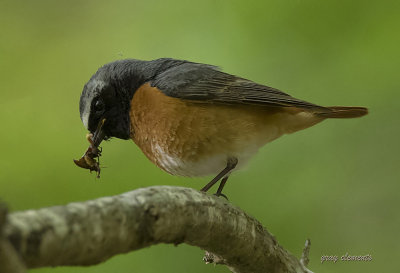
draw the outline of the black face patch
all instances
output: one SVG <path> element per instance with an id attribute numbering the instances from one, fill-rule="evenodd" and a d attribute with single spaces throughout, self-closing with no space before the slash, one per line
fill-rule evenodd
<path id="1" fill-rule="evenodd" d="M 101 120 L 106 119 L 103 129 L 106 135 L 106 138 L 114 137 L 128 139 L 129 137 L 129 108 L 126 107 L 127 103 L 125 98 L 118 93 L 111 83 L 101 82 L 97 80 L 93 80 L 93 82 L 88 82 L 82 95 L 80 107 L 81 111 L 81 117 L 87 128 L 91 133 L 95 132 L 98 125 Z"/>
<path id="2" fill-rule="evenodd" d="M 147 82 L 151 82 L 158 74 L 171 68 L 187 62 L 185 61 L 170 59 L 160 59 L 152 61 L 145 61 L 130 59 L 125 60 L 119 60 L 105 65 L 96 72 L 86 84 L 81 95 L 80 102 L 80 116 L 86 128 L 92 133 L 95 131 L 99 121 L 105 118 L 104 131 L 108 137 L 115 137 L 125 139 L 130 138 L 130 122 L 129 118 L 130 102 L 136 90 L 143 84 Z"/>

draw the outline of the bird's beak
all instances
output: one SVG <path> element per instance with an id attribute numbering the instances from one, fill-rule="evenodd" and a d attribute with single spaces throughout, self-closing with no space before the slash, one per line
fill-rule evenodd
<path id="1" fill-rule="evenodd" d="M 106 120 L 104 117 L 99 123 L 96 130 L 93 135 L 92 141 L 94 142 L 92 143 L 94 147 L 98 147 L 102 141 L 105 137 L 105 134 L 103 128 L 104 124 Z"/>

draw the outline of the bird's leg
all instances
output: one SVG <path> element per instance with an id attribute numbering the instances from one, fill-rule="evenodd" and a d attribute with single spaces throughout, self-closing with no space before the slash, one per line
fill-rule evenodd
<path id="1" fill-rule="evenodd" d="M 227 162 L 227 166 L 214 178 L 205 186 L 200 190 L 204 192 L 208 191 L 215 183 L 216 183 L 222 178 L 223 178 L 217 192 L 217 195 L 221 195 L 222 188 L 223 188 L 228 178 L 229 177 L 225 177 L 225 175 L 235 168 L 238 162 L 237 158 L 231 157 L 229 157 Z"/>
<path id="2" fill-rule="evenodd" d="M 228 200 L 227 196 L 223 194 L 222 195 L 222 190 L 224 187 L 229 177 L 230 176 L 225 176 L 221 181 L 216 193 L 214 194 L 218 197 L 221 196 Z"/>

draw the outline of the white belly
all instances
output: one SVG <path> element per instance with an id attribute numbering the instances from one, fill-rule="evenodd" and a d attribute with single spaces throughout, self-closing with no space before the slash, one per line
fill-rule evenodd
<path id="1" fill-rule="evenodd" d="M 223 153 L 210 154 L 209 156 L 203 156 L 195 161 L 191 161 L 166 152 L 159 145 L 155 144 L 153 147 L 153 153 L 157 154 L 157 161 L 158 165 L 168 172 L 174 175 L 192 177 L 201 176 L 216 175 L 222 171 L 227 165 L 227 161 L 229 157 L 234 157 L 238 159 L 238 163 L 234 170 L 237 170 L 244 166 L 249 160 L 258 150 L 262 145 L 250 145 L 244 146 L 241 150 L 231 151 L 227 151 Z"/>

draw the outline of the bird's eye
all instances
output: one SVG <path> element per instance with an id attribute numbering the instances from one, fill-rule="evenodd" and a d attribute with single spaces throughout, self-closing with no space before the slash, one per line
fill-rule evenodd
<path id="1" fill-rule="evenodd" d="M 95 104 L 94 105 L 94 110 L 96 111 L 100 111 L 104 110 L 104 104 L 102 100 L 97 100 Z"/>

